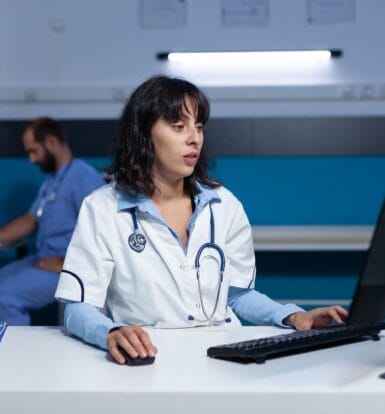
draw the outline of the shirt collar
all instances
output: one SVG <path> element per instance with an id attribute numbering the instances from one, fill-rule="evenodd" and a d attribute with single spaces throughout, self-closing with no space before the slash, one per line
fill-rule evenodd
<path id="1" fill-rule="evenodd" d="M 130 190 L 119 190 L 118 193 L 118 210 L 120 211 L 138 207 L 139 210 L 144 211 L 148 211 L 152 212 L 154 207 L 152 202 L 150 198 L 144 194 L 135 192 Z"/>
<path id="2" fill-rule="evenodd" d="M 147 212 L 154 214 L 156 209 L 151 199 L 147 196 L 141 193 L 137 193 L 133 191 L 129 190 L 121 190 L 118 194 L 118 209 L 119 211 L 137 207 L 140 211 Z M 204 207 L 208 202 L 215 201 L 220 202 L 221 198 L 215 190 L 197 182 L 197 186 L 199 191 L 194 197 L 195 207 L 200 209 Z"/>
<path id="3" fill-rule="evenodd" d="M 197 183 L 197 188 L 198 186 L 199 192 L 194 196 L 194 200 L 196 209 L 201 209 L 208 203 L 212 201 L 220 202 L 222 200 L 221 199 L 217 192 L 213 189 L 200 183 Z"/>

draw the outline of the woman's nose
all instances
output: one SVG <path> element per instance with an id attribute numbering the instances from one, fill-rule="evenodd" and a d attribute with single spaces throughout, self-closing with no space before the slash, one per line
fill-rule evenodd
<path id="1" fill-rule="evenodd" d="M 201 138 L 201 133 L 194 127 L 189 130 L 188 141 L 190 143 L 198 143 L 201 141 L 202 137 Z"/>

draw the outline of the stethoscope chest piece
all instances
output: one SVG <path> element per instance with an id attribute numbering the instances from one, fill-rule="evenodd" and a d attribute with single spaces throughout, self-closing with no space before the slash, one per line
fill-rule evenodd
<path id="1" fill-rule="evenodd" d="M 56 192 L 53 191 L 48 194 L 46 200 L 47 198 L 47 201 L 51 202 L 55 200 L 56 198 Z"/>
<path id="2" fill-rule="evenodd" d="M 146 243 L 146 239 L 144 235 L 140 233 L 136 232 L 135 232 L 130 235 L 128 239 L 128 243 L 131 249 L 139 253 L 143 251 L 145 247 Z"/>
<path id="3" fill-rule="evenodd" d="M 146 239 L 144 235 L 140 233 L 139 232 L 138 221 L 136 215 L 135 208 L 131 208 L 130 211 L 133 223 L 134 228 L 134 232 L 130 235 L 129 234 L 128 241 L 129 247 L 134 251 L 138 253 L 142 252 L 144 249 L 146 245 Z"/>

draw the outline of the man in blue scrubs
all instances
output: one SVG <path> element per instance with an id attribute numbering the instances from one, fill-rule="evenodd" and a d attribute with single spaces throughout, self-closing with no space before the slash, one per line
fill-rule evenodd
<path id="1" fill-rule="evenodd" d="M 67 247 L 74 229 L 81 204 L 85 196 L 104 184 L 100 175 L 91 167 L 80 159 L 74 159 L 67 142 L 63 128 L 59 123 L 49 118 L 39 118 L 27 126 L 23 134 L 23 144 L 31 162 L 39 166 L 42 171 L 50 174 L 40 188 L 36 198 L 28 212 L 0 228 L 0 247 L 4 247 L 26 237 L 36 230 L 36 253 L 11 263 L 0 269 L 0 320 L 4 320 L 10 325 L 30 325 L 30 312 L 44 307 L 49 304 L 55 302 L 54 295 Z"/>

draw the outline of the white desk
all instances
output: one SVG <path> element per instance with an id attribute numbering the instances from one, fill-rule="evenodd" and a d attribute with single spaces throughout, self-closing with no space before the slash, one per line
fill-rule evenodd
<path id="1" fill-rule="evenodd" d="M 280 413 L 284 414 L 317 413 L 379 414 L 385 411 L 385 380 L 378 379 L 378 375 L 385 370 L 385 338 L 378 342 L 370 341 L 272 360 L 263 365 L 251 364 L 245 365 L 206 358 L 207 346 L 238 340 L 281 333 L 280 329 L 268 327 L 262 328 L 246 327 L 228 331 L 220 331 L 203 329 L 179 330 L 150 330 L 153 341 L 158 347 L 159 352 L 154 365 L 140 367 L 120 366 L 106 359 L 106 353 L 64 335 L 58 328 L 38 327 L 9 327 L 0 345 L 0 412 L 5 414 L 68 414 L 77 413 L 100 414 L 114 413 L 161 414 L 165 413 L 202 414 Z"/>

